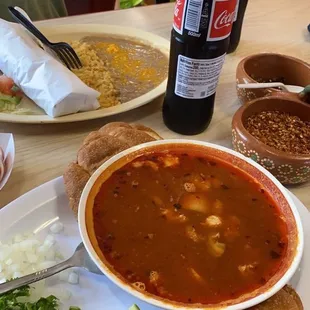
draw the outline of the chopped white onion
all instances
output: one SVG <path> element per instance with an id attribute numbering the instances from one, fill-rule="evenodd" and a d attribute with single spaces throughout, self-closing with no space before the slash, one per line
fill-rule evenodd
<path id="1" fill-rule="evenodd" d="M 50 232 L 54 234 L 58 234 L 64 229 L 64 225 L 60 222 L 57 222 L 53 224 L 50 228 Z"/>
<path id="2" fill-rule="evenodd" d="M 47 252 L 48 248 L 46 246 L 42 245 L 38 247 L 36 251 L 39 256 L 41 253 L 45 254 L 43 253 Z"/>
<path id="3" fill-rule="evenodd" d="M 46 253 L 46 259 L 50 261 L 55 261 L 55 250 L 51 249 Z"/>
<path id="4" fill-rule="evenodd" d="M 10 255 L 12 251 L 8 245 L 1 245 L 0 248 L 0 261 L 5 261 Z"/>
<path id="5" fill-rule="evenodd" d="M 73 272 L 70 272 L 68 279 L 68 282 L 71 284 L 78 284 L 79 282 L 79 277 L 78 273 L 74 272 L 76 271 L 71 271 Z"/>
<path id="6" fill-rule="evenodd" d="M 38 260 L 38 256 L 35 254 L 31 252 L 26 252 L 27 261 L 30 263 L 36 263 Z"/>
<path id="7" fill-rule="evenodd" d="M 19 278 L 23 276 L 24 275 L 20 272 L 17 271 L 13 273 L 13 278 Z"/>
<path id="8" fill-rule="evenodd" d="M 65 270 L 61 272 L 58 274 L 59 279 L 62 281 L 63 281 L 67 282 L 69 277 L 70 272 L 69 270 Z"/>
<path id="9" fill-rule="evenodd" d="M 38 244 L 39 244 L 39 241 L 37 240 L 32 239 L 28 239 L 23 241 L 22 240 L 19 244 L 20 248 L 20 250 L 25 251 L 31 250 L 34 247 Z"/>
<path id="10" fill-rule="evenodd" d="M 41 262 L 38 266 L 40 271 L 41 270 L 46 269 L 51 267 L 57 264 L 57 262 L 55 261 L 45 261 Z"/>
<path id="11" fill-rule="evenodd" d="M 6 266 L 7 265 L 11 265 L 13 262 L 13 261 L 10 257 L 9 259 L 5 261 Z"/>
<path id="12" fill-rule="evenodd" d="M 13 273 L 18 272 L 16 271 L 20 270 L 20 264 L 12 264 L 8 266 L 9 271 Z"/>
<path id="13" fill-rule="evenodd" d="M 44 241 L 43 246 L 47 247 L 46 248 L 46 249 L 50 249 L 55 243 L 55 241 L 56 241 L 54 236 L 52 235 L 47 235 L 47 236 Z"/>
<path id="14" fill-rule="evenodd" d="M 36 234 L 18 234 L 7 242 L 0 242 L 0 277 L 1 281 L 5 281 L 7 279 L 11 279 L 32 273 L 44 269 L 48 268 L 56 264 L 60 260 L 56 250 L 56 241 L 54 235 L 47 235 L 43 242 L 37 238 Z"/>
<path id="15" fill-rule="evenodd" d="M 13 238 L 14 242 L 19 242 L 23 241 L 23 236 L 20 234 L 18 234 Z"/>
<path id="16" fill-rule="evenodd" d="M 64 230 L 64 226 L 61 222 L 57 222 L 50 227 L 51 234 L 47 235 L 43 241 L 39 240 L 36 235 L 32 233 L 28 234 L 19 234 L 15 236 L 10 240 L 6 242 L 0 242 L 0 284 L 5 282 L 9 279 L 19 278 L 25 275 L 45 269 L 53 266 L 63 259 L 63 256 L 57 250 L 57 246 L 55 236 L 52 234 L 57 234 Z M 50 289 L 45 286 L 45 279 L 31 285 L 30 297 L 27 297 L 27 301 L 33 302 L 44 296 L 50 295 Z M 59 273 L 59 279 L 72 284 L 79 284 L 79 275 L 77 271 L 67 270 Z M 69 290 L 59 289 L 51 294 L 56 296 L 61 300 L 69 300 L 72 294 Z"/>

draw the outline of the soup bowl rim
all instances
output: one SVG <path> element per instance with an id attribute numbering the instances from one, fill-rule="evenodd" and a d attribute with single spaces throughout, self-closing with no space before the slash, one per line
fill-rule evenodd
<path id="1" fill-rule="evenodd" d="M 78 220 L 80 235 L 89 255 L 93 261 L 106 277 L 123 290 L 135 297 L 145 302 L 164 309 L 180 310 L 184 310 L 188 309 L 193 310 L 217 310 L 221 309 L 232 310 L 239 310 L 248 308 L 256 305 L 270 298 L 286 285 L 297 270 L 302 257 L 304 245 L 304 236 L 301 219 L 297 209 L 293 201 L 288 192 L 274 176 L 264 168 L 252 160 L 237 152 L 228 148 L 211 143 L 194 140 L 180 139 L 169 139 L 165 140 L 159 140 L 146 143 L 135 146 L 123 151 L 112 157 L 100 166 L 89 179 L 82 193 L 80 200 L 78 214 Z M 97 254 L 93 246 L 87 229 L 86 218 L 86 208 L 90 193 L 98 178 L 103 174 L 105 170 L 119 160 L 129 155 L 138 151 L 152 149 L 153 147 L 167 145 L 181 145 L 193 145 L 216 149 L 222 152 L 230 154 L 240 159 L 253 166 L 267 177 L 278 189 L 287 201 L 292 212 L 296 224 L 297 236 L 297 240 L 296 251 L 291 263 L 282 276 L 277 282 L 265 291 L 254 297 L 236 304 L 226 306 L 208 305 L 203 305 L 195 307 L 189 304 L 186 306 L 181 306 L 172 300 L 157 298 L 133 288 L 130 284 L 123 281 L 113 272 L 107 267 L 106 263 L 101 260 Z"/>

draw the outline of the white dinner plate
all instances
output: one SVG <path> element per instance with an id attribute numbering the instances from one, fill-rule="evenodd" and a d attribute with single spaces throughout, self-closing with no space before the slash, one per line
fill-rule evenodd
<path id="1" fill-rule="evenodd" d="M 81 240 L 80 237 L 77 223 L 73 214 L 69 207 L 67 198 L 65 193 L 62 176 L 36 188 L 22 196 L 0 210 L 0 240 L 4 240 L 19 233 L 26 232 L 34 232 L 43 238 L 48 233 L 50 223 L 58 219 L 65 225 L 64 233 L 58 236 L 58 242 L 60 251 L 66 258 L 70 256 Z M 81 270 L 80 282 L 79 285 L 73 285 L 63 282 L 57 281 L 50 284 L 49 288 L 64 288 L 68 290 L 73 294 L 70 300 L 64 302 L 61 309 L 67 310 L 70 305 L 80 306 L 82 310 L 104 309 L 109 310 L 126 310 L 134 303 L 138 305 L 141 310 L 154 310 L 159 308 L 147 304 L 133 297 L 119 288 L 104 276 L 96 275 Z M 305 249 L 303 259 L 300 268 L 293 278 L 291 282 L 301 297 L 305 309 L 310 309 L 310 295 L 308 291 L 308 287 L 310 275 L 310 247 L 307 246 L 310 235 L 310 214 L 304 205 L 299 201 L 297 197 L 291 194 L 294 201 L 300 213 L 302 219 L 305 232 Z"/>
<path id="2" fill-rule="evenodd" d="M 164 93 L 166 89 L 167 78 L 162 83 L 152 90 L 145 94 L 132 100 L 113 107 L 96 110 L 97 111 L 82 112 L 56 118 L 52 118 L 45 114 L 45 112 L 37 106 L 32 101 L 27 99 L 23 106 L 25 108 L 30 109 L 32 114 L 23 115 L 19 114 L 13 114 L 0 112 L 0 121 L 6 122 L 27 123 L 63 123 L 81 121 L 101 118 L 125 112 L 137 108 L 150 102 Z M 49 27 L 39 27 L 42 32 L 53 42 L 63 41 L 67 42 L 80 39 L 86 36 L 95 35 L 101 35 L 122 36 L 126 38 L 131 38 L 135 40 L 158 49 L 168 57 L 170 45 L 169 41 L 157 35 L 134 28 L 100 24 L 76 24 L 74 25 L 65 25 Z"/>

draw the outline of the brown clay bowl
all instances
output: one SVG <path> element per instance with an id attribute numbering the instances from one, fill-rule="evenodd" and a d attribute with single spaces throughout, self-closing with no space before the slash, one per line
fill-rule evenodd
<path id="1" fill-rule="evenodd" d="M 295 155 L 286 153 L 275 149 L 266 145 L 255 138 L 245 129 L 244 124 L 246 119 L 252 115 L 264 111 L 270 111 L 274 110 L 286 112 L 299 117 L 305 121 L 310 121 L 310 105 L 305 103 L 300 102 L 293 99 L 275 96 L 270 97 L 260 98 L 243 105 L 235 114 L 232 123 L 232 142 L 234 150 L 235 150 L 246 156 L 251 158 L 273 174 L 281 183 L 286 185 L 303 183 L 310 180 L 310 154 L 306 155 Z"/>
<path id="2" fill-rule="evenodd" d="M 237 65 L 236 79 L 236 83 L 254 83 L 258 82 L 253 78 L 262 78 L 267 80 L 271 78 L 285 78 L 285 84 L 292 85 L 302 86 L 304 87 L 310 84 L 310 64 L 293 57 L 279 54 L 269 53 L 258 53 L 245 58 Z M 287 98 L 291 98 L 300 101 L 298 94 L 291 93 L 273 88 L 257 89 L 239 89 L 237 86 L 237 93 L 240 100 L 243 103 L 262 97 L 277 95 L 282 95 Z"/>

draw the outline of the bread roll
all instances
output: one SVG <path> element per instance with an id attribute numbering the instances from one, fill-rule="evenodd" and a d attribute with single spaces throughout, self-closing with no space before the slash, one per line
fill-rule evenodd
<path id="1" fill-rule="evenodd" d="M 304 308 L 302 304 L 301 300 L 297 293 L 296 294 L 295 290 L 288 286 L 285 286 L 285 287 L 272 297 L 267 300 L 264 302 L 256 306 L 249 308 L 249 310 L 303 310 Z"/>
<path id="2" fill-rule="evenodd" d="M 114 122 L 104 126 L 97 131 L 92 132 L 84 139 L 83 143 L 78 152 L 77 157 L 77 162 L 69 164 L 64 173 L 64 180 L 67 196 L 68 194 L 70 206 L 77 216 L 79 202 L 82 192 L 90 176 L 107 160 L 118 153 L 132 146 L 156 140 L 161 139 L 159 135 L 151 129 L 142 125 L 132 125 L 121 122 Z"/>
<path id="3" fill-rule="evenodd" d="M 71 208 L 76 216 L 77 216 L 78 212 L 78 206 L 81 195 L 84 188 L 86 184 L 90 177 L 90 174 L 80 166 L 76 163 L 70 163 L 66 169 L 63 176 L 66 193 L 69 198 L 69 203 Z"/>
<path id="4" fill-rule="evenodd" d="M 88 139 L 86 144 L 83 144 L 78 152 L 77 159 L 78 164 L 87 171 L 92 175 L 103 163 L 114 155 L 128 148 L 129 148 L 129 144 L 114 137 L 105 135 L 98 135 L 92 134 L 91 139 Z"/>

